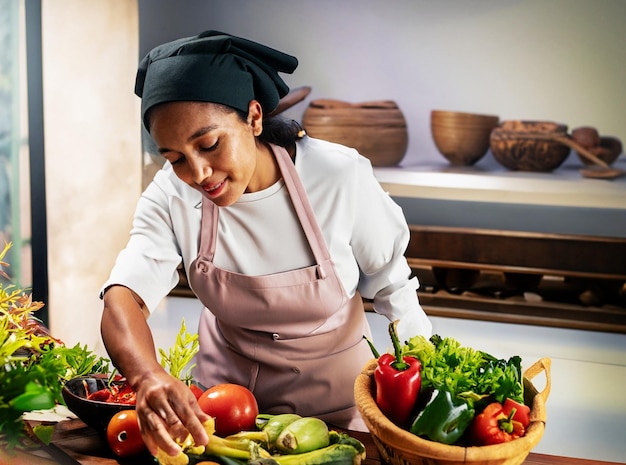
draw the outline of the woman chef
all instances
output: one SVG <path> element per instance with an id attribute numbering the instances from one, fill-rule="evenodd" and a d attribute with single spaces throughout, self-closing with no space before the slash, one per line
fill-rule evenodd
<path id="1" fill-rule="evenodd" d="M 289 90 L 278 72 L 293 73 L 298 59 L 255 42 L 214 31 L 156 46 L 139 64 L 135 92 L 142 100 L 142 119 L 166 162 L 139 200 L 128 245 L 122 250 L 103 290 L 102 334 L 109 356 L 137 392 L 137 410 L 144 439 L 153 454 L 158 446 L 173 455 L 180 450 L 172 438 L 191 434 L 199 445 L 208 441 L 201 424 L 206 418 L 188 388 L 161 368 L 146 319 L 178 282 L 177 267 L 182 263 L 192 290 L 205 307 L 198 328 L 200 346 L 194 378 L 207 387 L 220 383 L 238 383 L 252 390 L 263 413 L 296 412 L 304 416 L 316 416 L 334 425 L 354 429 L 365 428 L 354 405 L 353 382 L 372 354 L 363 336 L 370 335 L 361 297 L 373 299 L 375 311 L 399 322 L 398 330 L 402 338 L 431 333 L 431 324 L 417 301 L 417 285 L 403 256 L 410 236 L 402 211 L 381 188 L 374 177 L 369 161 L 350 148 L 305 136 L 296 122 L 267 117 Z"/>

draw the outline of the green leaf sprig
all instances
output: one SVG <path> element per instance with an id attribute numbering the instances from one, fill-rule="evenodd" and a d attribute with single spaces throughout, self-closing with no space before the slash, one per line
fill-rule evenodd
<path id="1" fill-rule="evenodd" d="M 191 371 L 196 364 L 190 364 L 197 353 L 199 349 L 198 333 L 192 334 L 187 332 L 184 317 L 181 323 L 181 327 L 177 335 L 175 344 L 166 351 L 160 347 L 159 351 L 161 358 L 160 362 L 162 367 L 168 370 L 172 376 L 183 381 L 189 386 L 192 380 Z"/>

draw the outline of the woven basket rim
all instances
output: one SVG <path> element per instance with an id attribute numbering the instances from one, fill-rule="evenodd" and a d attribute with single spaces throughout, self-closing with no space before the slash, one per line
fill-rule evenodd
<path id="1" fill-rule="evenodd" d="M 378 407 L 373 396 L 373 389 L 374 385 L 373 372 L 377 363 L 377 359 L 372 359 L 365 366 L 362 372 L 355 381 L 355 398 L 356 404 L 370 433 L 389 447 L 409 457 L 423 457 L 463 462 L 489 460 L 500 460 L 518 456 L 525 457 L 538 443 L 542 438 L 545 428 L 545 400 L 547 393 L 541 395 L 535 394 L 531 411 L 531 422 L 524 437 L 503 444 L 484 446 L 464 446 L 448 445 L 421 438 L 397 426 L 384 416 Z M 532 385 L 529 379 L 525 377 L 526 381 Z"/>

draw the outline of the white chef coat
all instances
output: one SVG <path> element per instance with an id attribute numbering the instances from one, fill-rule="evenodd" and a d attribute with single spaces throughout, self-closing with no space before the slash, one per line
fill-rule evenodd
<path id="1" fill-rule="evenodd" d="M 400 319 L 398 331 L 402 340 L 418 334 L 430 336 L 433 327 L 417 301 L 417 278 L 410 279 L 410 269 L 404 256 L 409 237 L 409 231 L 402 210 L 383 190 L 374 176 L 369 160 L 348 147 L 304 136 L 296 145 L 296 169 L 303 183 L 342 283 L 348 295 L 353 296 L 357 289 L 364 298 L 373 299 L 375 311 L 386 316 L 391 320 Z M 120 253 L 104 289 L 116 283 L 134 290 L 143 300 L 152 312 L 178 282 L 177 268 L 182 261 L 185 272 L 198 254 L 201 216 L 201 193 L 180 180 L 167 162 L 142 195 L 138 203 L 128 244 Z M 220 241 L 215 258 L 216 265 L 235 271 L 264 274 L 281 271 L 295 263 L 311 264 L 310 249 L 301 246 L 303 240 L 294 211 L 290 207 L 281 182 L 261 192 L 246 194 L 233 206 L 220 208 Z M 259 202 L 263 209 L 254 209 L 255 200 L 267 198 L 282 205 L 275 208 L 283 213 L 268 219 L 267 203 Z M 258 244 L 253 250 L 242 246 L 241 234 L 249 244 Z"/>

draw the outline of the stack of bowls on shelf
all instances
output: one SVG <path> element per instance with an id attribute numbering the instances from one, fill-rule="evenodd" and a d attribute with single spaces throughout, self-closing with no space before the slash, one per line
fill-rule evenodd
<path id="1" fill-rule="evenodd" d="M 358 103 L 351 103 L 343 101 L 330 99 L 318 99 L 310 102 L 303 115 L 302 124 L 308 135 L 354 148 L 370 160 L 373 166 L 390 166 L 397 165 L 405 155 L 408 144 L 408 134 L 406 122 L 403 114 L 395 102 L 386 100 Z"/>

